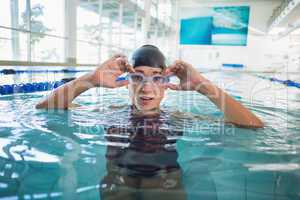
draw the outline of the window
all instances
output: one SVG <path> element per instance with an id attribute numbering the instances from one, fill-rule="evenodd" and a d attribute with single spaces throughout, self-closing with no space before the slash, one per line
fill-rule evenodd
<path id="1" fill-rule="evenodd" d="M 31 0 L 31 31 L 35 33 L 42 33 L 59 36 L 64 36 L 64 9 L 64 1 L 62 0 Z"/>
<path id="2" fill-rule="evenodd" d="M 27 49 L 28 33 L 25 33 L 13 30 L 5 29 L 0 29 L 0 60 L 13 60 L 26 61 L 28 57 Z"/>
<path id="3" fill-rule="evenodd" d="M 80 64 L 97 64 L 104 61 L 115 53 L 124 53 L 128 56 L 136 46 L 140 46 L 144 44 L 145 35 L 142 31 L 142 27 L 144 15 L 140 11 L 144 9 L 145 0 L 137 0 L 123 1 L 122 25 L 119 24 L 119 14 L 120 9 L 118 1 L 104 1 L 100 27 L 99 4 L 100 1 L 84 0 L 72 1 L 74 0 L 0 0 L 0 61 L 16 61 L 39 62 L 55 63 L 76 62 Z M 163 47 L 168 46 L 166 40 L 170 40 L 166 27 L 161 25 L 170 23 L 171 9 L 172 5 L 170 0 L 159 1 L 157 0 L 151 0 L 149 5 L 151 10 L 151 27 L 148 35 L 153 43 Z M 155 26 L 158 20 L 160 26 Z"/>
<path id="4" fill-rule="evenodd" d="M 11 0 L 1 0 L 0 3 L 1 12 L 0 13 L 0 60 L 27 60 L 27 40 L 29 35 L 26 31 L 27 29 L 23 26 L 25 19 L 26 14 L 22 15 L 22 13 L 26 13 L 26 1 Z"/>
<path id="5" fill-rule="evenodd" d="M 63 0 L 53 0 L 49 1 L 45 0 L 0 0 L 0 6 L 1 10 L 0 15 L 0 60 L 28 61 L 51 62 L 63 62 L 64 58 L 63 54 L 64 44 L 63 16 L 64 2 Z"/>
<path id="6" fill-rule="evenodd" d="M 86 63 L 97 64 L 99 61 L 99 51 L 100 45 L 99 40 L 100 32 L 99 27 L 99 23 L 98 4 L 87 4 L 83 2 L 83 3 L 78 5 L 77 10 L 77 40 L 78 38 L 77 47 L 77 62 L 80 63 Z"/>
<path id="7" fill-rule="evenodd" d="M 43 35 L 32 33 L 31 36 L 31 55 L 32 61 L 39 62 L 53 62 L 60 63 L 64 62 L 64 39 L 59 38 L 55 37 L 47 37 L 49 36 L 40 37 Z"/>
<path id="8" fill-rule="evenodd" d="M 63 11 L 64 5 L 62 0 L 50 0 L 52 1 L 44 0 L 31 0 L 31 21 L 30 19 L 31 27 L 31 35 L 30 39 L 31 51 L 31 61 L 42 62 L 64 62 L 64 53 L 63 24 Z"/>

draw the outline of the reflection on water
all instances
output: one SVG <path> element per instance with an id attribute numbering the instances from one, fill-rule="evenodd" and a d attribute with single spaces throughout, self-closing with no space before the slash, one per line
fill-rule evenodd
<path id="1" fill-rule="evenodd" d="M 163 112 L 161 116 L 146 119 L 132 118 L 129 107 L 120 105 L 128 105 L 127 89 L 97 91 L 92 90 L 80 96 L 75 102 L 86 106 L 68 111 L 56 111 L 34 110 L 34 104 L 45 94 L 41 93 L 0 97 L 0 197 L 26 199 L 112 199 L 116 198 L 139 199 L 207 199 L 300 199 L 299 189 L 300 179 L 299 90 L 286 88 L 279 84 L 270 85 L 267 81 L 245 74 L 236 74 L 231 73 L 211 73 L 205 74 L 213 81 L 223 83 L 231 94 L 261 117 L 266 124 L 265 129 L 253 130 L 236 128 L 222 123 L 222 114 L 202 95 L 191 93 L 181 93 L 169 91 L 162 107 Z M 108 107 L 113 104 L 118 106 Z"/>

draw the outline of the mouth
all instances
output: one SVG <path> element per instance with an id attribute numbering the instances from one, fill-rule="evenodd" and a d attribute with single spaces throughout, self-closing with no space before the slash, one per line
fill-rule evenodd
<path id="1" fill-rule="evenodd" d="M 138 98 L 141 100 L 141 101 L 147 103 L 145 102 L 149 102 L 155 99 L 152 97 L 142 96 Z"/>

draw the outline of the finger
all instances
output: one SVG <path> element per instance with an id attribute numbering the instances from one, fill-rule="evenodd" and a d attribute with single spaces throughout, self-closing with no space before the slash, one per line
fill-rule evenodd
<path id="1" fill-rule="evenodd" d="M 176 65 L 171 65 L 165 70 L 165 74 L 167 75 L 172 74 L 176 74 L 178 70 L 178 66 Z"/>
<path id="2" fill-rule="evenodd" d="M 121 57 L 120 57 L 116 59 L 116 65 L 118 66 L 121 71 L 125 72 L 127 67 L 128 66 L 126 66 L 128 62 L 127 61 L 125 58 Z"/>
<path id="3" fill-rule="evenodd" d="M 175 63 L 179 65 L 184 65 L 184 61 L 180 60 L 176 60 Z"/>
<path id="4" fill-rule="evenodd" d="M 107 60 L 103 62 L 100 66 L 100 67 L 103 66 L 109 66 L 112 67 L 110 66 L 112 62 L 113 62 L 117 59 L 121 57 L 125 57 L 124 56 L 123 54 L 117 54 L 113 56 Z"/>
<path id="5" fill-rule="evenodd" d="M 183 66 L 192 67 L 192 65 L 191 64 L 184 61 L 181 61 L 181 63 Z"/>
<path id="6" fill-rule="evenodd" d="M 185 66 L 184 63 L 181 61 L 176 61 L 175 64 L 176 62 L 175 66 L 176 64 L 178 71 L 182 71 L 186 68 L 186 64 Z"/>
<path id="7" fill-rule="evenodd" d="M 185 66 L 192 66 L 190 64 L 181 60 L 178 60 L 174 62 L 178 65 Z"/>
<path id="8" fill-rule="evenodd" d="M 162 74 L 165 76 L 176 76 L 176 74 L 174 72 L 170 71 L 166 71 Z"/>
<path id="9" fill-rule="evenodd" d="M 178 64 L 182 70 L 192 70 L 196 68 L 192 67 L 194 66 L 190 64 L 181 60 L 180 61 L 179 59 Z"/>
<path id="10" fill-rule="evenodd" d="M 169 89 L 174 90 L 181 90 L 181 89 L 180 85 L 172 84 L 173 83 L 169 83 L 166 85 Z"/>
<path id="11" fill-rule="evenodd" d="M 127 61 L 126 67 L 126 71 L 130 72 L 131 73 L 135 73 L 135 68 L 134 70 L 133 66 L 131 66 Z"/>
<path id="12" fill-rule="evenodd" d="M 121 87 L 126 86 L 130 83 L 129 82 L 128 80 L 122 80 L 120 81 L 116 81 L 116 83 L 117 87 Z"/>

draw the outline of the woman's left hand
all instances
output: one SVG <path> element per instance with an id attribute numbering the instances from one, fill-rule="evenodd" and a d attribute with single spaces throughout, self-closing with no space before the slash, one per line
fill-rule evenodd
<path id="1" fill-rule="evenodd" d="M 167 87 L 173 90 L 195 91 L 200 91 L 201 93 L 201 87 L 204 84 L 208 83 L 209 81 L 202 76 L 193 66 L 183 61 L 179 60 L 177 61 L 176 61 L 166 69 L 165 74 L 166 76 L 175 75 L 180 79 L 180 84 L 177 85 L 170 83 L 167 84 Z"/>

